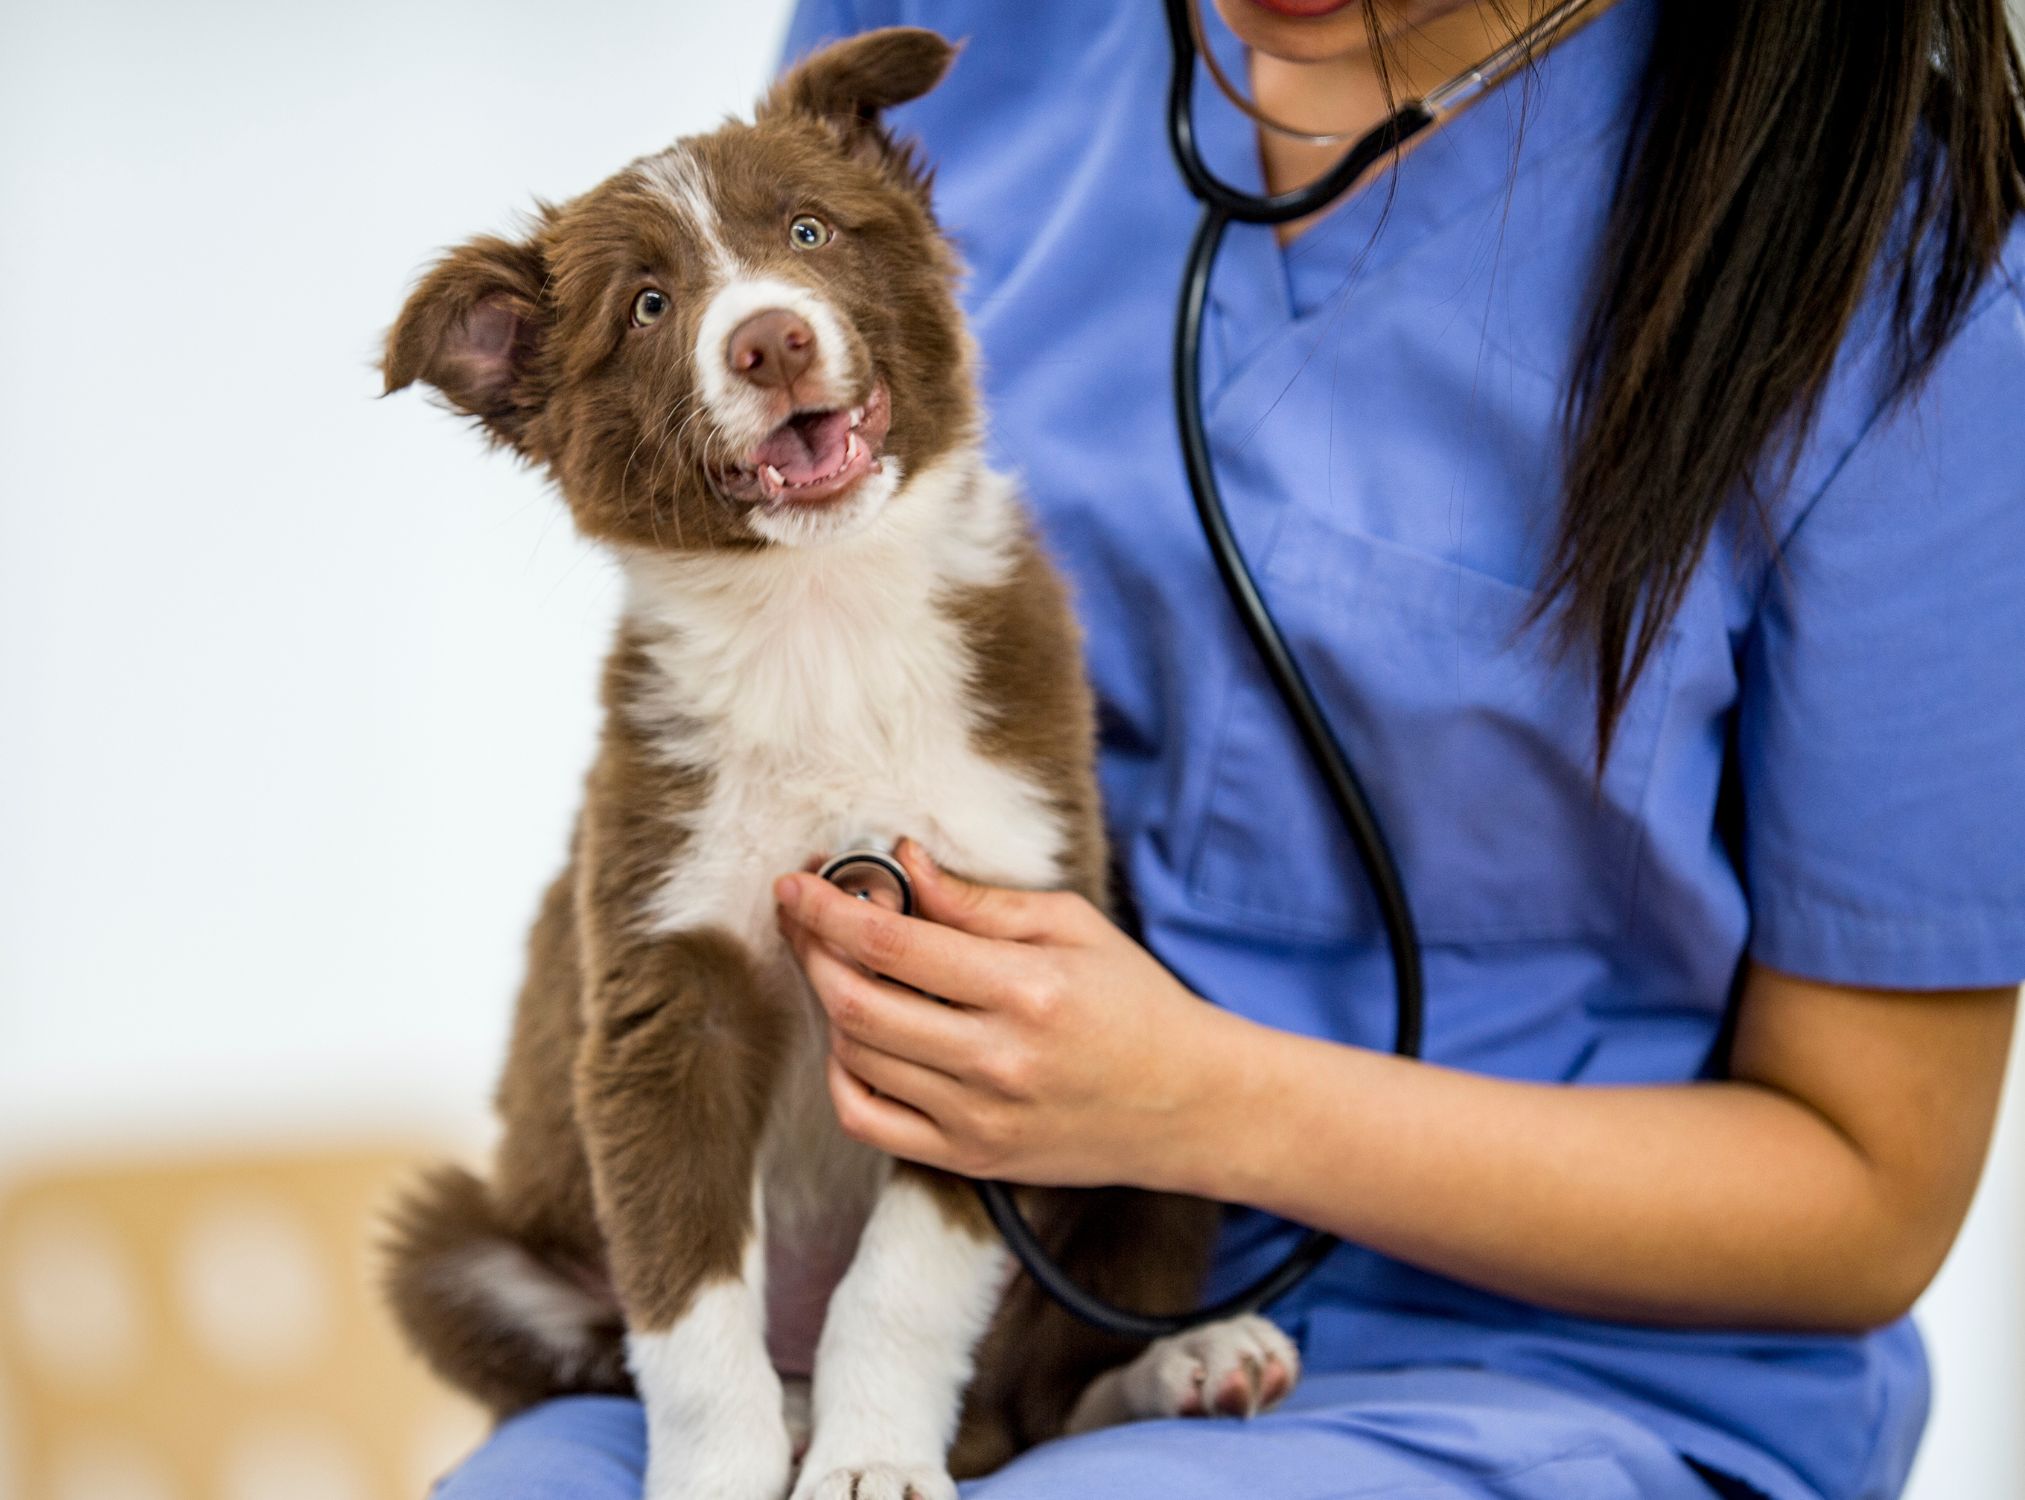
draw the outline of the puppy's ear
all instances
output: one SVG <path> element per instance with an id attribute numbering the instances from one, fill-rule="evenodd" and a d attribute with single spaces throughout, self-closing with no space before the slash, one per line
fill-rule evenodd
<path id="1" fill-rule="evenodd" d="M 925 95 L 941 81 L 957 55 L 958 47 L 931 30 L 909 27 L 892 27 L 868 32 L 817 50 L 791 69 L 771 92 L 759 111 L 761 119 L 797 114 L 823 120 L 853 154 L 893 167 L 910 185 L 925 189 L 927 180 L 905 147 L 898 146 L 880 122 L 882 111 Z"/>
<path id="2" fill-rule="evenodd" d="M 547 271 L 535 244 L 482 235 L 453 250 L 430 268 L 408 299 L 388 335 L 381 369 L 388 394 L 419 380 L 436 388 L 454 407 L 479 418 L 495 437 L 514 445 L 538 402 L 527 377 L 546 325 L 542 297 Z"/>

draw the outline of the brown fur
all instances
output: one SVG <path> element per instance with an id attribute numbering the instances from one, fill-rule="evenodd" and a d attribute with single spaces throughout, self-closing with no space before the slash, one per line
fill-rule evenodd
<path id="1" fill-rule="evenodd" d="M 554 475 L 581 531 L 596 540 L 657 548 L 750 547 L 756 542 L 714 490 L 709 467 L 732 457 L 680 423 L 699 400 L 686 358 L 705 299 L 699 294 L 710 256 L 640 173 L 628 169 L 565 205 L 541 205 L 525 242 L 483 236 L 453 250 L 418 284 L 389 336 L 383 369 L 387 392 L 426 380 L 500 442 Z M 927 184 L 909 155 L 855 108 L 840 115 L 810 114 L 801 102 L 818 98 L 841 110 L 848 78 L 885 100 L 921 92 L 938 80 L 950 54 L 938 37 L 934 50 L 903 41 L 893 57 L 841 54 L 842 68 L 808 65 L 783 82 L 750 125 L 734 122 L 688 143 L 717 188 L 723 225 L 760 272 L 807 280 L 810 263 L 775 233 L 752 234 L 815 200 L 850 238 L 853 254 L 824 259 L 822 288 L 845 309 L 891 389 L 893 424 L 884 447 L 916 474 L 971 435 L 977 421 L 966 347 L 950 296 L 957 263 L 928 211 Z M 668 292 L 674 308 L 648 339 L 629 335 L 624 309 L 649 284 Z M 487 315 L 510 323 L 510 360 L 471 359 L 462 337 Z"/>
<path id="2" fill-rule="evenodd" d="M 711 768 L 671 763 L 644 726 L 668 695 L 639 626 L 625 626 L 605 668 L 605 730 L 566 869 L 548 891 L 534 927 L 498 1109 L 505 1127 L 489 1185 L 456 1170 L 426 1178 L 395 1216 L 389 1295 L 411 1338 L 443 1375 L 503 1414 L 556 1392 L 624 1389 L 623 1330 L 669 1328 L 705 1283 L 736 1273 L 749 1233 L 753 1166 L 796 1017 L 755 971 L 753 955 L 731 934 L 706 928 L 650 936 L 641 915 L 687 838 L 683 822 L 709 795 Z M 725 454 L 706 423 L 683 421 L 700 400 L 690 364 L 708 255 L 639 170 L 630 168 L 568 204 L 542 207 L 524 241 L 481 237 L 453 251 L 420 282 L 387 339 L 387 390 L 426 380 L 500 442 L 551 473 L 585 534 L 624 549 L 687 550 L 763 547 L 719 482 Z M 762 272 L 820 287 L 890 392 L 891 422 L 882 447 L 914 474 L 976 438 L 977 415 L 950 254 L 929 213 L 927 174 L 878 124 L 879 110 L 931 88 L 952 52 L 930 33 L 892 31 L 826 50 L 782 82 L 749 125 L 732 123 L 687 145 L 709 180 L 725 234 Z M 1029 534 L 1004 585 L 951 599 L 985 711 L 974 747 L 1047 789 L 1066 832 L 1064 884 L 1105 905 L 1105 852 L 1095 786 L 1093 716 L 1065 591 Z M 979 1473 L 1058 1431 L 1087 1381 L 1135 1352 L 1069 1318 L 1020 1276 L 980 1347 L 951 1468 Z M 1083 1284 L 1137 1307 L 1172 1309 L 1193 1299 L 1205 1268 L 1213 1211 L 1201 1203 L 1117 1189 L 1023 1194 L 1045 1238 Z M 503 1322 L 500 1305 L 457 1278 L 476 1258 L 504 1250 L 592 1309 L 585 1348 L 548 1346 Z M 818 259 L 791 250 L 776 228 L 811 201 L 848 237 L 845 251 Z M 967 1182 L 914 1168 L 953 1221 L 981 1237 L 992 1233 Z M 628 325 L 627 309 L 647 285 L 667 293 L 671 311 L 649 329 Z"/>
<path id="3" fill-rule="evenodd" d="M 1094 706 L 1081 668 L 1064 670 L 1065 664 L 1081 662 L 1081 639 L 1063 582 L 1036 547 L 1029 547 L 1004 586 L 972 593 L 955 603 L 979 682 L 992 685 L 979 735 L 979 747 L 991 756 L 1032 773 L 1049 790 L 1069 836 L 1065 884 L 1108 911 L 1105 838 L 1093 770 L 1096 753 Z"/>

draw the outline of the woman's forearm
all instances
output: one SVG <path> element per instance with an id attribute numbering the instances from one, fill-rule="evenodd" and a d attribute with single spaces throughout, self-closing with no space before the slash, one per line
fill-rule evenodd
<path id="1" fill-rule="evenodd" d="M 1582 1315 L 1645 1321 L 1854 1328 L 1884 1321 L 1896 1311 L 1897 1283 L 1868 1253 L 1888 1239 L 1866 1163 L 1848 1140 L 1808 1107 L 1753 1084 L 1718 1083 L 1642 1088 L 1572 1087 L 1517 1083 L 1449 1070 L 1239 1023 L 1227 1045 L 1232 1081 L 1201 1141 L 1182 1154 L 1175 1185 L 1206 1196 L 1256 1206 L 1499 1293 Z"/>
<path id="2" fill-rule="evenodd" d="M 1498 1292 L 1580 1314 L 1643 1321 L 1828 1330 L 1876 1326 L 1909 1307 L 1938 1267 L 1966 1212 L 1990 1136 L 2017 995 L 2008 989 L 1925 995 L 1827 984 L 1749 965 L 1738 1000 L 1728 1081 L 1633 1088 L 1519 1083 L 1447 1070 L 1267 1029 L 1206 1004 L 1090 906 L 1074 897 L 973 886 L 949 876 L 903 843 L 923 918 L 887 913 L 801 874 L 780 881 L 783 922 L 831 1026 L 830 1092 L 844 1131 L 884 1151 L 965 1175 L 1060 1185 L 1133 1183 L 1254 1205 Z"/>
<path id="3" fill-rule="evenodd" d="M 1639 1088 L 1570 1087 L 1495 1080 L 1254 1027 L 1246 1029 L 1239 1086 L 1219 1113 L 1224 1126 L 1196 1158 L 1209 1175 L 1189 1190 L 1259 1207 L 1499 1293 L 1581 1315 L 1647 1321 L 1853 1327 L 1885 1321 L 1895 1309 L 1892 1284 L 1868 1250 L 1888 1239 L 1866 1163 L 1848 1140 L 1808 1107 L 1751 1083 L 1711 1083 Z"/>

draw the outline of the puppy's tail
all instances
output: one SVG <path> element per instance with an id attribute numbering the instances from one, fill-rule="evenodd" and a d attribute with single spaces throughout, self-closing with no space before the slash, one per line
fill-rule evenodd
<path id="1" fill-rule="evenodd" d="M 624 1363 L 623 1325 L 616 1300 L 588 1276 L 573 1276 L 504 1225 L 485 1184 L 466 1170 L 448 1166 L 431 1172 L 400 1200 L 391 1216 L 384 1284 L 389 1301 L 410 1342 L 437 1373 L 503 1417 L 550 1396 L 572 1392 L 626 1392 L 632 1388 Z"/>

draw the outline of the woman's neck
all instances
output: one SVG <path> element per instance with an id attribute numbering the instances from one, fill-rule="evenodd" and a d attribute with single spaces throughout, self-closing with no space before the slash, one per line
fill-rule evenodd
<path id="1" fill-rule="evenodd" d="M 1482 61 L 1548 7 L 1549 0 L 1525 0 L 1500 7 L 1487 0 L 1466 0 L 1460 4 L 1420 6 L 1418 17 L 1386 38 L 1387 78 L 1381 79 L 1375 53 L 1367 47 L 1320 62 L 1294 62 L 1255 51 L 1248 62 L 1253 97 L 1266 115 L 1308 132 L 1337 134 L 1346 138 L 1320 145 L 1259 128 L 1258 139 L 1265 184 L 1275 194 L 1299 187 L 1324 174 L 1342 155 L 1350 140 L 1381 124 L 1397 103 L 1417 98 Z M 1280 242 L 1288 243 L 1317 219 L 1319 214 L 1278 227 Z"/>

